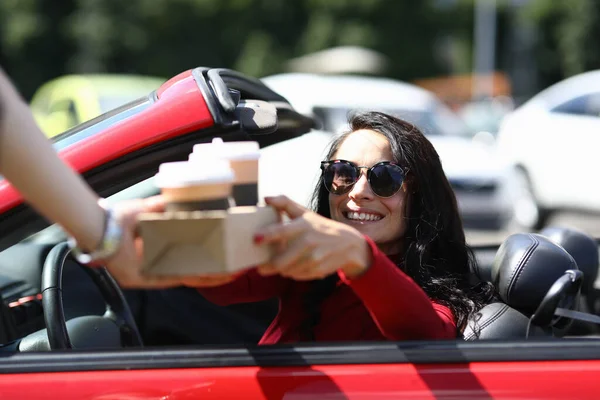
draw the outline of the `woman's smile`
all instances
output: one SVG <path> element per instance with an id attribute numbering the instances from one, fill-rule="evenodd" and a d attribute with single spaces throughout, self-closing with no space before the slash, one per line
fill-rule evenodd
<path id="1" fill-rule="evenodd" d="M 362 210 L 353 210 L 343 211 L 342 213 L 345 219 L 352 223 L 368 223 L 377 222 L 383 219 L 385 216 L 380 213 L 367 210 Z"/>

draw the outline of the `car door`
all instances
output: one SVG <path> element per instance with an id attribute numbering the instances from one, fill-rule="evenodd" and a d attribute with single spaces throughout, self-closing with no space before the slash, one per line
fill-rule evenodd
<path id="1" fill-rule="evenodd" d="M 552 171 L 557 171 L 555 186 L 555 196 L 561 199 L 564 206 L 600 211 L 600 188 L 594 183 L 597 179 L 597 173 L 600 169 L 600 159 L 598 151 L 600 147 L 600 93 L 590 93 L 573 99 L 558 105 L 550 110 L 551 117 L 549 121 L 552 125 L 549 129 L 551 133 L 549 147 L 556 149 L 556 153 L 552 160 L 554 166 L 545 172 L 550 176 L 554 175 Z"/>
<path id="2" fill-rule="evenodd" d="M 117 399 L 121 400 L 254 399 L 266 400 L 293 399 L 409 399 L 413 400 L 504 399 L 597 399 L 599 385 L 596 378 L 600 372 L 600 348 L 596 340 L 573 340 L 532 342 L 440 342 L 324 344 L 297 346 L 231 346 L 227 347 L 99 351 L 79 351 L 67 353 L 21 354 L 3 358 L 0 362 L 0 392 L 5 399 L 38 399 L 101 400 Z"/>

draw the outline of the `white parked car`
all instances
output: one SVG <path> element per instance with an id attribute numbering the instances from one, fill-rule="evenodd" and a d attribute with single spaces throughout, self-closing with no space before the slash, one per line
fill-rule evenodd
<path id="1" fill-rule="evenodd" d="M 510 179 L 506 168 L 496 159 L 494 147 L 474 141 L 460 118 L 444 105 L 431 93 L 414 85 L 382 78 L 351 76 L 317 75 L 297 73 L 270 76 L 262 79 L 265 84 L 285 97 L 300 112 L 318 117 L 323 123 L 322 129 L 264 149 L 261 157 L 260 168 L 260 195 L 286 194 L 294 200 L 308 206 L 313 189 L 320 175 L 319 162 L 323 160 L 328 146 L 336 134 L 347 127 L 347 116 L 353 110 L 375 110 L 390 113 L 412 122 L 422 129 L 437 150 L 448 178 L 455 190 L 466 228 L 503 229 L 512 219 L 512 202 L 508 196 Z M 308 168 L 315 172 L 311 175 L 307 175 Z"/>
<path id="2" fill-rule="evenodd" d="M 537 228 L 543 226 L 552 211 L 563 209 L 580 210 L 600 212 L 600 187 L 597 183 L 597 175 L 600 170 L 600 70 L 577 75 L 555 84 L 536 95 L 505 117 L 500 127 L 497 138 L 497 145 L 500 153 L 515 169 L 520 194 L 516 209 L 516 214 L 522 225 Z"/>

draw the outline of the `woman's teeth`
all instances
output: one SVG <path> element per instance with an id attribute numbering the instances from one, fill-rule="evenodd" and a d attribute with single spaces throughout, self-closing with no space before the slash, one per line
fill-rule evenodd
<path id="1" fill-rule="evenodd" d="M 351 212 L 347 212 L 346 214 L 346 218 L 351 220 L 362 221 L 377 221 L 382 219 L 382 217 L 378 215 L 366 213 Z"/>

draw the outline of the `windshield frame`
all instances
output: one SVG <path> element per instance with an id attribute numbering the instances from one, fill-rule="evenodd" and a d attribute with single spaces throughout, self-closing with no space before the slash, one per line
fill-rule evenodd
<path id="1" fill-rule="evenodd" d="M 155 91 L 148 95 L 139 98 L 74 127 L 56 136 L 51 139 L 54 147 L 56 151 L 61 151 L 80 141 L 93 136 L 111 126 L 126 120 L 131 117 L 143 111 L 152 105 L 157 99 Z"/>

